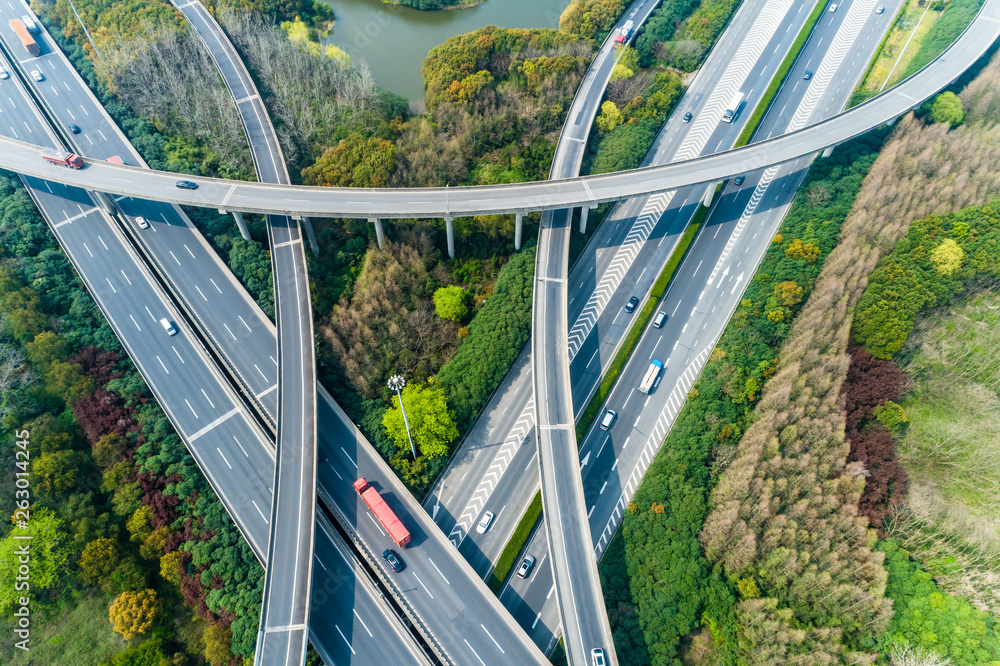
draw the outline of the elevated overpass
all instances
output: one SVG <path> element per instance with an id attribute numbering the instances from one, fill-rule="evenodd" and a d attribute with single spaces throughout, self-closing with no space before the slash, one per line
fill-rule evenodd
<path id="1" fill-rule="evenodd" d="M 595 204 L 631 196 L 671 190 L 688 185 L 719 181 L 743 172 L 783 163 L 829 148 L 897 118 L 943 89 L 980 58 L 1000 35 L 1000 0 L 987 0 L 974 21 L 950 48 L 920 71 L 892 89 L 852 109 L 802 130 L 727 152 L 669 164 L 620 172 L 560 180 L 489 186 L 446 188 L 329 188 L 229 181 L 224 179 L 184 176 L 200 185 L 195 191 L 177 189 L 178 174 L 88 160 L 83 170 L 71 170 L 46 163 L 39 155 L 42 147 L 10 138 L 0 139 L 0 168 L 27 175 L 107 193 L 202 207 L 268 214 L 323 217 L 433 218 L 540 211 Z"/>

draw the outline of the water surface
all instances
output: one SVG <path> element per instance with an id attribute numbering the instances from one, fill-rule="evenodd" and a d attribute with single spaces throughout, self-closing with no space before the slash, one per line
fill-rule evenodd
<path id="1" fill-rule="evenodd" d="M 366 62 L 379 86 L 414 101 L 423 100 L 423 86 L 420 70 L 422 62 L 430 49 L 455 35 L 469 32 L 488 25 L 516 28 L 557 28 L 559 16 L 570 0 L 488 0 L 471 9 L 425 12 L 402 6 L 386 4 L 378 0 L 322 0 L 334 10 L 337 21 L 328 41 L 345 50 L 355 61 L 359 59 Z"/>

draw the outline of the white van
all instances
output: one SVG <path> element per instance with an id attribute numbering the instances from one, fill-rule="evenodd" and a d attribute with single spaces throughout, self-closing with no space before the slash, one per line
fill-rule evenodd
<path id="1" fill-rule="evenodd" d="M 653 326 L 658 329 L 662 328 L 667 318 L 666 312 L 660 311 L 657 315 L 653 322 Z"/>
<path id="2" fill-rule="evenodd" d="M 166 318 L 162 318 L 160 321 L 161 325 L 169 336 L 174 336 L 177 332 L 177 330 L 171 321 Z"/>

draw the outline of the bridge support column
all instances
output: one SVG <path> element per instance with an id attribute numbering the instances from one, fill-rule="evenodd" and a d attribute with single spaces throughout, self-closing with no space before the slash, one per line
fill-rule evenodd
<path id="1" fill-rule="evenodd" d="M 454 238 L 453 217 L 445 217 L 447 241 L 448 256 L 452 259 L 455 257 Z"/>
<path id="2" fill-rule="evenodd" d="M 826 158 L 831 156 L 836 146 L 831 146 L 827 148 L 822 152 L 821 157 Z"/>
<path id="3" fill-rule="evenodd" d="M 586 233 L 587 224 L 589 215 L 589 207 L 585 206 L 580 207 L 580 222 L 579 229 L 580 233 Z"/>
<path id="4" fill-rule="evenodd" d="M 384 232 L 380 217 L 379 219 L 374 217 L 372 218 L 368 218 L 370 222 L 374 224 L 376 232 L 378 247 L 382 250 L 384 243 Z"/>
<path id="5" fill-rule="evenodd" d="M 514 242 L 515 250 L 520 250 L 522 241 L 523 213 L 515 213 L 515 231 Z"/>
<path id="6" fill-rule="evenodd" d="M 319 249 L 314 230 L 311 221 L 308 217 L 302 217 L 300 221 L 301 225 L 304 229 L 314 256 L 318 257 L 319 253 Z"/>
<path id="7" fill-rule="evenodd" d="M 108 215 L 114 215 L 118 212 L 114 203 L 110 196 L 103 192 L 93 191 L 92 193 L 98 204 L 106 211 Z"/>
<path id="8" fill-rule="evenodd" d="M 235 220 L 241 234 L 244 240 L 251 241 L 252 239 L 250 235 L 244 219 L 242 213 L 238 211 L 233 211 L 232 214 Z"/>

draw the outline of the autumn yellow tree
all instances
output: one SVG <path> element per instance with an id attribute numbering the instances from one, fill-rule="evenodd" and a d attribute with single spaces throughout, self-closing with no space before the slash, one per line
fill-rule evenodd
<path id="1" fill-rule="evenodd" d="M 108 538 L 101 538 L 89 543 L 84 549 L 79 559 L 79 563 L 84 579 L 93 582 L 99 582 L 116 568 L 120 559 L 117 549 L 116 540 Z"/>
<path id="2" fill-rule="evenodd" d="M 127 640 L 145 633 L 151 629 L 161 609 L 161 604 L 154 590 L 148 589 L 138 592 L 123 592 L 112 604 L 109 611 L 109 616 L 113 629 Z"/>

